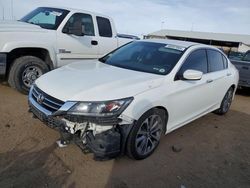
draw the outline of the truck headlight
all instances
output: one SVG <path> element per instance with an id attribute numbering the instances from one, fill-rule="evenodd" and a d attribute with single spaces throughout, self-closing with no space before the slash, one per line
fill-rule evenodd
<path id="1" fill-rule="evenodd" d="M 134 97 L 130 97 L 130 98 L 121 99 L 108 101 L 96 102 L 80 102 L 76 103 L 73 107 L 71 107 L 67 113 L 69 114 L 76 115 L 93 116 L 102 117 L 109 116 L 120 115 L 127 107 L 132 101 Z"/>

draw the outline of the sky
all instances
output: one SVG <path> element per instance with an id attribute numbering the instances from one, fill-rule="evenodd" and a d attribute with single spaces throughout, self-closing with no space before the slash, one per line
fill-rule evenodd
<path id="1" fill-rule="evenodd" d="M 194 31 L 215 32 L 223 33 L 246 34 L 250 34 L 250 0 L 199 0 L 66 0 L 0 0 L 0 19 L 3 19 L 3 8 L 5 19 L 12 19 L 11 6 L 11 2 L 13 2 L 13 17 L 17 20 L 33 9 L 40 6 L 55 6 L 76 8 L 91 11 L 98 12 L 109 16 L 113 18 L 119 33 L 132 34 L 140 36 L 162 29 L 168 29 Z"/>

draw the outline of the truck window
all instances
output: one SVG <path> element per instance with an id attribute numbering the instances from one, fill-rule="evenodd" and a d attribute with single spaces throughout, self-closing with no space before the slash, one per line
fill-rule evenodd
<path id="1" fill-rule="evenodd" d="M 209 65 L 209 72 L 213 72 L 223 70 L 224 68 L 224 64 L 223 60 L 222 55 L 221 53 L 215 50 L 207 50 L 208 61 Z"/>
<path id="2" fill-rule="evenodd" d="M 88 14 L 78 13 L 73 14 L 71 17 L 70 17 L 68 21 L 64 27 L 74 27 L 74 26 L 77 22 L 81 22 L 83 27 L 84 27 L 84 35 L 91 36 L 95 36 L 93 21 L 92 16 Z"/>
<path id="3" fill-rule="evenodd" d="M 109 19 L 101 17 L 96 17 L 97 21 L 98 29 L 99 31 L 99 35 L 103 37 L 112 37 L 112 31 L 111 24 L 109 20 Z"/>

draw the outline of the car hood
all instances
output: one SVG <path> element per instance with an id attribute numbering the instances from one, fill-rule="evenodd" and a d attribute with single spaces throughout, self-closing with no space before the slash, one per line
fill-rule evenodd
<path id="1" fill-rule="evenodd" d="M 63 101 L 100 101 L 117 99 L 129 97 L 134 96 L 138 94 L 146 91 L 156 87 L 159 87 L 163 80 L 165 76 L 153 74 L 134 71 L 113 66 L 102 63 L 98 61 L 89 60 L 75 63 L 68 65 L 50 72 L 42 76 L 36 80 L 35 84 L 42 90 L 46 93 L 54 97 Z"/>
<path id="2" fill-rule="evenodd" d="M 0 21 L 0 32 L 18 32 L 23 31 L 23 32 L 27 31 L 26 32 L 30 31 L 31 32 L 39 31 L 43 31 L 45 30 L 40 27 L 41 26 L 36 25 L 23 22 L 19 21 Z"/>

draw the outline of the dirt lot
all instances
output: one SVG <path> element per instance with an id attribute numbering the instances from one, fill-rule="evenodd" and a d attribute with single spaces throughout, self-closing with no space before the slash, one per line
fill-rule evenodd
<path id="1" fill-rule="evenodd" d="M 211 114 L 199 119 L 192 123 L 164 137 L 157 151 L 148 159 L 141 161 L 133 161 L 126 157 L 116 159 L 103 162 L 94 161 L 91 154 L 85 156 L 77 146 L 71 145 L 65 148 L 57 148 L 55 142 L 59 137 L 59 133 L 45 126 L 40 122 L 32 117 L 27 111 L 27 96 L 18 93 L 1 82 L 0 85 L 0 188 L 11 187 L 67 187 L 71 188 L 86 187 L 116 187 L 120 188 L 133 187 L 145 187 L 198 188 L 224 187 L 227 188 L 250 188 L 250 92 L 246 93 L 238 93 L 232 107 L 230 112 L 225 116 L 219 116 Z M 171 148 L 174 145 L 183 149 L 179 152 L 173 152 Z"/>

